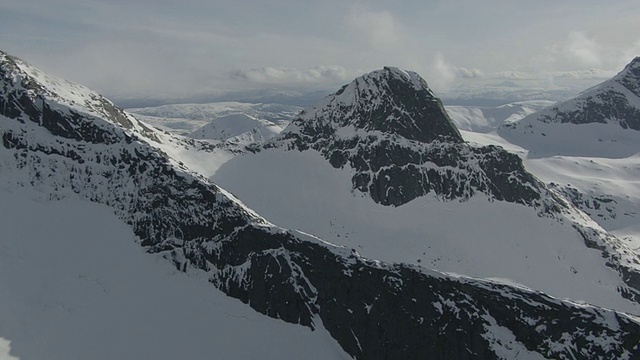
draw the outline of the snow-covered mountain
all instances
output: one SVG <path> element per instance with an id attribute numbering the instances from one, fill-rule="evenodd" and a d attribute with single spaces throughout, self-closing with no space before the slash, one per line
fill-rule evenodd
<path id="1" fill-rule="evenodd" d="M 278 140 L 266 147 L 286 145 L 300 150 L 313 149 L 323 154 L 335 168 L 342 168 L 347 164 L 356 171 L 352 178 L 354 188 L 369 194 L 375 201 L 385 205 L 401 205 L 416 198 L 432 192 L 445 198 L 468 198 L 477 192 L 484 192 L 497 199 L 517 202 L 530 203 L 538 199 L 531 191 L 533 180 L 526 173 L 513 174 L 518 165 L 517 157 L 495 148 L 480 149 L 467 146 L 440 102 L 417 74 L 394 68 L 386 68 L 361 77 L 302 113 L 282 133 Z M 510 184 L 507 188 L 500 184 Z"/>
<path id="2" fill-rule="evenodd" d="M 519 121 L 508 123 L 498 128 L 496 136 L 481 136 L 476 133 L 466 132 L 465 136 L 469 139 L 488 144 L 498 144 L 515 149 L 523 158 L 526 168 L 590 216 L 608 231 L 627 241 L 630 247 L 640 252 L 640 186 L 638 182 L 640 158 L 640 132 L 637 127 L 640 116 L 640 58 L 636 58 L 613 78 L 585 91 L 578 96 L 530 115 Z"/>
<path id="3" fill-rule="evenodd" d="M 31 311 L 39 305 L 56 307 L 51 313 L 60 319 L 56 338 L 35 349 L 42 351 L 50 344 L 76 350 L 80 359 L 87 344 L 96 352 L 128 357 L 127 349 L 138 349 L 132 355 L 174 358 L 177 348 L 164 352 L 167 343 L 180 347 L 185 357 L 197 356 L 187 339 L 195 338 L 207 343 L 209 331 L 193 325 L 189 305 L 209 299 L 207 282 L 266 316 L 317 330 L 283 340 L 281 353 L 268 344 L 273 358 L 295 356 L 303 344 L 310 344 L 310 352 L 324 339 L 324 328 L 346 353 L 356 358 L 512 359 L 563 358 L 635 358 L 640 340 L 640 319 L 630 314 L 555 298 L 524 287 L 444 273 L 409 264 L 393 264 L 367 259 L 347 247 L 334 245 L 304 232 L 277 227 L 218 186 L 201 176 L 209 168 L 201 166 L 194 170 L 194 150 L 213 156 L 219 148 L 198 148 L 197 143 L 153 129 L 86 88 L 53 78 L 6 54 L 0 52 L 0 137 L 0 189 L 2 201 L 18 202 L 33 226 L 65 225 L 74 221 L 53 216 L 70 208 L 70 215 L 78 214 L 79 232 L 69 241 L 53 242 L 68 235 L 64 232 L 24 232 L 11 216 L 4 218 L 0 259 L 17 255 L 5 262 L 0 277 L 10 291 L 9 310 L 0 311 L 0 338 L 17 341 L 10 356 L 41 355 L 23 348 L 30 336 L 37 336 L 36 324 L 16 321 L 10 310 Z M 145 347 L 165 343 L 154 353 L 140 352 L 140 347 L 118 343 L 117 352 L 96 338 L 105 332 L 86 331 L 79 340 L 77 331 L 64 331 L 64 325 L 73 326 L 83 313 L 78 300 L 66 293 L 44 291 L 57 297 L 44 303 L 28 286 L 19 285 L 24 271 L 38 271 L 40 266 L 53 282 L 74 290 L 85 279 L 96 287 L 89 305 L 109 303 L 108 311 L 116 313 L 136 299 L 149 300 L 147 319 L 167 319 L 168 323 L 152 322 L 154 333 L 178 332 L 177 340 L 132 334 L 128 341 L 149 340 Z M 593 277 L 604 284 L 593 289 L 611 301 L 614 286 L 633 298 L 633 287 L 620 282 L 616 271 L 632 271 L 613 239 L 603 237 L 597 228 L 575 225 L 585 234 L 581 237 L 555 239 L 565 247 L 564 260 L 592 263 L 579 277 Z M 109 226 L 122 225 L 115 236 L 135 236 L 138 243 L 155 258 L 163 258 L 195 280 L 188 286 L 165 283 L 164 264 L 149 264 L 137 255 L 126 256 L 116 251 L 132 251 L 124 243 L 114 244 L 113 252 L 101 252 L 98 244 L 82 238 L 97 218 Z M 416 128 L 434 133 L 419 135 L 409 149 L 426 138 L 428 145 L 457 146 L 468 159 L 482 159 L 483 150 L 468 150 L 447 118 L 440 117 L 433 130 L 416 123 Z M 474 183 L 477 194 L 467 201 L 493 199 L 482 204 L 510 204 L 505 209 L 535 213 L 551 202 L 552 197 L 507 202 L 499 200 L 508 186 L 495 189 Z M 113 284 L 122 278 L 134 285 L 153 281 L 150 296 L 167 294 L 174 288 L 182 299 L 168 316 L 152 311 L 166 304 Z M 540 184 L 519 171 L 517 158 L 503 155 L 512 169 L 508 180 L 539 195 Z M 275 329 L 284 338 L 299 329 L 250 315 L 266 331 Z M 561 232 L 569 231 L 565 215 L 580 216 L 567 209 L 543 224 Z M 242 344 L 216 342 L 222 346 L 215 354 L 248 354 Z M 220 307 L 196 305 L 194 310 L 231 311 L 230 316 L 244 316 L 225 299 Z M 308 356 L 343 356 L 329 343 L 326 348 Z M 584 249 L 584 240 L 609 252 L 608 259 L 601 258 L 599 251 Z M 271 144 L 296 145 L 295 138 L 283 137 Z M 108 276 L 120 266 L 137 274 Z M 52 208 L 37 213 L 34 200 Z M 258 154 L 287 153 L 282 146 Z M 288 152 L 325 158 L 319 153 L 294 151 Z M 21 258 L 38 260 L 36 265 L 25 266 Z M 98 265 L 101 271 L 84 273 L 84 268 Z M 316 200 L 334 197 L 333 192 L 314 196 Z M 427 111 L 441 106 L 437 100 L 431 100 Z M 374 203 L 375 209 L 401 209 Z M 250 331 L 246 340 L 255 342 L 256 331 Z M 383 120 L 375 131 L 389 131 Z M 222 166 L 250 156 L 233 157 Z M 121 222 L 104 213 L 106 206 Z M 553 261 L 537 265 L 554 269 Z M 252 326 L 238 320 L 233 327 Z M 102 234 L 95 240 L 113 241 Z M 35 254 L 30 248 L 28 241 L 35 241 Z M 449 220 L 449 224 L 461 224 L 464 220 Z M 41 319 L 48 326 L 56 320 Z M 541 204 L 536 209 L 522 204 Z M 395 135 L 404 136 L 405 132 L 393 130 Z M 502 154 L 498 148 L 486 152 Z M 341 174 L 339 167 L 329 174 Z M 354 196 L 340 191 L 338 196 Z M 46 240 L 42 250 L 36 245 Z M 503 260 L 493 254 L 493 262 Z M 418 103 L 413 109 L 425 109 Z"/>
<path id="4" fill-rule="evenodd" d="M 577 124 L 600 123 L 611 123 L 616 124 L 623 128 L 628 128 L 640 131 L 640 56 L 633 60 L 619 73 L 611 79 L 583 92 L 579 96 L 551 107 L 532 116 L 530 120 L 535 120 L 547 123 L 568 123 Z"/>
<path id="5" fill-rule="evenodd" d="M 637 312 L 638 304 L 625 299 L 637 297 L 638 285 L 634 280 L 638 269 L 638 255 L 622 241 L 608 234 L 584 214 L 556 194 L 525 170 L 519 157 L 500 148 L 475 146 L 464 142 L 439 101 L 417 74 L 386 67 L 357 79 L 301 114 L 275 139 L 227 162 L 211 175 L 214 181 L 240 197 L 246 204 L 273 221 L 289 228 L 297 228 L 333 242 L 356 248 L 365 256 L 382 260 L 426 265 L 439 270 L 486 278 L 503 278 L 561 297 L 576 298 L 604 306 Z"/>
<path id="6" fill-rule="evenodd" d="M 622 71 L 612 78 L 596 86 L 585 91 L 576 97 L 525 117 L 520 121 L 505 125 L 499 129 L 499 134 L 510 142 L 523 147 L 539 156 L 556 155 L 564 155 L 620 158 L 627 157 L 640 151 L 640 56 L 626 66 Z"/>
<path id="7" fill-rule="evenodd" d="M 243 113 L 238 113 L 219 117 L 188 135 L 190 137 L 198 139 L 207 139 L 246 144 L 265 142 L 277 135 L 283 130 L 283 127 L 265 119 L 259 119 Z"/>

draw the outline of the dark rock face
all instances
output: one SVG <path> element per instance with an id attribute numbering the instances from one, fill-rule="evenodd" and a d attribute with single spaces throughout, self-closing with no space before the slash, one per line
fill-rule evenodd
<path id="1" fill-rule="evenodd" d="M 450 278 L 444 275 L 402 265 L 390 266 L 369 261 L 354 253 L 336 252 L 318 244 L 301 241 L 290 233 L 282 232 L 267 238 L 253 227 L 240 230 L 237 238 L 226 240 L 211 255 L 205 255 L 208 269 L 219 269 L 212 282 L 234 296 L 248 303 L 256 310 L 282 319 L 315 327 L 314 316 L 319 316 L 326 328 L 348 353 L 363 359 L 427 358 L 440 359 L 493 359 L 498 357 L 491 345 L 490 328 L 501 327 L 509 329 L 526 350 L 538 352 L 549 358 L 582 358 L 618 356 L 600 343 L 582 340 L 591 336 L 608 338 L 618 333 L 600 324 L 599 319 L 613 316 L 629 334 L 626 346 L 633 348 L 640 339 L 637 324 L 625 316 L 590 307 L 583 308 L 571 306 L 541 294 L 477 280 Z M 185 259 L 193 264 L 192 256 L 199 259 L 206 250 L 189 248 Z M 580 343 L 578 349 L 570 350 L 571 346 L 559 346 Z M 231 263 L 223 255 L 234 259 Z"/>
<path id="2" fill-rule="evenodd" d="M 540 183 L 530 174 L 525 171 L 519 158 L 497 147 L 475 147 L 465 143 L 440 102 L 417 74 L 393 68 L 387 68 L 363 76 L 306 110 L 281 134 L 279 140 L 265 146 L 287 146 L 301 150 L 312 148 L 322 153 L 334 167 L 341 168 L 348 164 L 356 172 L 352 180 L 354 188 L 370 195 L 373 200 L 384 205 L 400 206 L 418 197 L 433 193 L 445 199 L 466 199 L 477 193 L 484 193 L 495 199 L 531 205 L 541 205 Z"/>
<path id="3" fill-rule="evenodd" d="M 532 119 L 545 123 L 569 123 L 576 124 L 599 123 L 609 123 L 616 124 L 626 129 L 640 130 L 640 110 L 637 106 L 640 100 L 640 57 L 637 57 L 618 74 L 611 79 L 586 91 L 574 98 L 533 114 L 522 120 L 523 125 Z M 518 125 L 513 123 L 512 127 Z"/>
<path id="4" fill-rule="evenodd" d="M 570 109 L 564 110 L 559 107 L 553 107 L 551 111 L 555 111 L 555 114 L 549 113 L 542 114 L 539 118 L 542 122 L 550 123 L 554 122 L 580 124 L 617 122 L 623 128 L 629 128 L 635 130 L 640 130 L 640 109 L 630 105 L 626 96 L 614 90 L 604 90 L 577 99 L 577 105 L 575 109 Z"/>
<path id="5" fill-rule="evenodd" d="M 334 167 L 341 167 L 347 164 L 357 172 L 352 179 L 354 188 L 369 194 L 373 200 L 384 205 L 400 206 L 416 198 L 433 192 L 446 200 L 467 199 L 477 193 L 485 193 L 496 199 L 525 204 L 538 204 L 541 199 L 537 180 L 523 170 L 520 158 L 497 147 L 473 148 L 465 144 L 452 144 L 440 143 L 427 146 L 406 146 L 392 140 L 365 139 L 350 149 L 336 145 L 340 150 L 326 151 Z M 335 161 L 337 153 L 342 162 Z M 349 157 L 343 154 L 354 154 Z"/>
<path id="6" fill-rule="evenodd" d="M 34 186 L 46 199 L 78 196 L 110 206 L 118 216 L 131 226 L 149 252 L 161 253 L 182 271 L 205 270 L 216 287 L 269 316 L 315 328 L 318 318 L 345 350 L 357 359 L 499 359 L 498 349 L 513 355 L 531 350 L 551 359 L 639 358 L 640 321 L 614 311 L 564 302 L 535 292 L 484 281 L 455 277 L 408 266 L 383 264 L 365 259 L 354 253 L 273 226 L 250 212 L 214 185 L 171 163 L 167 157 L 145 143 L 138 133 L 130 131 L 121 123 L 108 124 L 103 120 L 69 109 L 45 97 L 42 108 L 57 109 L 56 115 L 44 121 L 34 121 L 31 117 L 40 118 L 48 116 L 46 111 L 38 114 L 25 109 L 37 109 L 41 98 L 4 79 L 5 91 L 1 97 L 13 116 L 0 117 L 1 150 L 13 159 L 16 171 L 24 175 L 25 182 L 16 186 Z M 93 126 L 100 128 L 100 133 L 74 131 Z M 79 140 L 74 134 L 84 134 L 88 138 Z"/>
<path id="7" fill-rule="evenodd" d="M 441 102 L 431 91 L 424 80 L 416 73 L 389 67 L 367 74 L 342 87 L 339 91 L 302 112 L 299 118 L 294 120 L 289 132 L 296 130 L 305 135 L 313 137 L 318 134 L 328 137 L 335 134 L 339 128 L 359 129 L 368 132 L 379 132 L 421 142 L 430 142 L 436 140 L 452 142 L 463 142 L 462 137 L 445 111 Z"/>

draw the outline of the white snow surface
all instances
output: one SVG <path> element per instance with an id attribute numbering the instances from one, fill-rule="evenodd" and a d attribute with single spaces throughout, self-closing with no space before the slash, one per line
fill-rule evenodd
<path id="1" fill-rule="evenodd" d="M 599 123 L 578 124 L 566 123 L 548 123 L 527 121 L 530 118 L 525 118 L 522 123 L 517 123 L 517 130 L 499 129 L 497 132 L 501 137 L 510 142 L 528 150 L 528 157 L 570 156 L 575 157 L 612 158 L 620 159 L 629 157 L 640 152 L 640 131 L 625 129 L 616 124 L 610 123 L 605 124 Z"/>
<path id="2" fill-rule="evenodd" d="M 446 201 L 429 196 L 419 198 L 399 207 L 387 207 L 375 203 L 367 196 L 352 189 L 350 168 L 335 169 L 318 153 L 312 150 L 302 152 L 270 149 L 258 153 L 239 156 L 222 165 L 212 176 L 213 181 L 233 193 L 248 206 L 272 222 L 286 228 L 298 229 L 333 243 L 353 248 L 365 257 L 390 262 L 401 262 L 420 265 L 441 271 L 483 278 L 501 278 L 561 298 L 567 298 L 636 314 L 640 313 L 640 306 L 622 298 L 616 289 L 621 283 L 619 275 L 605 265 L 600 251 L 587 248 L 584 241 L 568 222 L 538 216 L 535 209 L 521 205 L 489 200 L 483 195 L 476 195 L 466 202 Z M 573 213 L 568 221 L 576 221 L 598 227 L 579 213 Z"/>
<path id="3" fill-rule="evenodd" d="M 228 297 L 207 282 L 204 275 L 179 273 L 166 259 L 145 253 L 128 226 L 114 216 L 108 207 L 71 197 L 58 201 L 39 201 L 29 189 L 15 189 L 10 192 L 4 189 L 0 191 L 0 298 L 0 359 L 179 359 L 183 358 L 256 359 L 349 359 L 321 325 L 315 331 L 261 315 L 239 301 Z M 0 169 L 0 178 L 11 176 Z"/>

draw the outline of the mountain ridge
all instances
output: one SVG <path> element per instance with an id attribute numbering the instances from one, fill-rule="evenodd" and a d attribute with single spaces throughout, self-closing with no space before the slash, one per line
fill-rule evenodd
<path id="1" fill-rule="evenodd" d="M 513 129 L 522 127 L 534 122 L 553 123 L 589 124 L 593 123 L 608 124 L 616 124 L 625 129 L 640 130 L 640 57 L 636 57 L 621 71 L 612 78 L 584 91 L 575 97 L 530 115 L 526 117 L 517 123 L 505 125 L 505 129 Z"/>
<path id="2" fill-rule="evenodd" d="M 150 144 L 162 134 L 129 118 L 123 123 L 81 112 L 63 100 L 50 98 L 23 86 L 34 80 L 6 75 L 14 72 L 9 61 L 3 60 L 0 64 L 3 85 L 1 127 L 3 149 L 0 158 L 7 185 L 31 189 L 45 200 L 76 196 L 110 206 L 119 218 L 131 226 L 146 251 L 164 256 L 180 271 L 206 273 L 209 281 L 228 295 L 239 299 L 261 313 L 290 322 L 312 327 L 323 325 L 347 352 L 357 358 L 483 358 L 497 358 L 498 351 L 512 354 L 537 352 L 549 357 L 587 357 L 576 349 L 583 348 L 606 357 L 619 357 L 637 350 L 640 322 L 632 316 L 610 310 L 558 300 L 537 292 L 487 281 L 449 275 L 401 264 L 386 264 L 361 257 L 355 252 L 294 231 L 278 228 L 245 206 L 231 194 L 199 175 Z M 604 338 L 607 342 L 595 342 L 591 338 Z M 504 336 L 504 327 L 514 336 Z"/>
<path id="3" fill-rule="evenodd" d="M 295 190 L 295 198 L 308 198 L 306 191 L 296 185 L 324 181 L 344 181 L 308 169 L 305 163 L 318 161 L 314 156 L 308 155 L 286 157 L 290 160 L 279 160 L 286 152 L 318 153 L 338 172 L 349 174 L 352 190 L 334 199 L 341 209 L 360 208 L 359 212 L 383 211 L 357 201 L 344 200 L 362 195 L 383 206 L 401 207 L 425 197 L 436 197 L 442 204 L 420 205 L 451 211 L 448 202 L 470 203 L 471 199 L 487 197 L 488 202 L 506 202 L 533 208 L 537 216 L 563 224 L 582 239 L 581 247 L 595 249 L 606 259 L 605 266 L 615 269 L 626 284 L 616 290 L 622 296 L 635 302 L 639 300 L 640 278 L 638 254 L 625 243 L 609 234 L 555 191 L 550 189 L 525 169 L 519 156 L 496 146 L 477 146 L 455 139 L 451 142 L 436 138 L 428 143 L 407 139 L 392 131 L 366 130 L 368 120 L 373 124 L 385 122 L 369 118 L 369 113 L 354 111 L 362 106 L 357 101 L 368 102 L 368 98 L 344 89 L 357 89 L 360 83 L 375 83 L 374 93 L 389 91 L 384 83 L 357 79 L 323 100 L 295 120 L 279 136 L 268 142 L 249 147 L 250 156 L 241 157 L 222 166 L 212 177 L 216 182 L 220 182 L 264 213 L 290 227 L 318 231 L 326 237 L 336 233 L 331 224 L 340 222 L 328 203 L 317 201 L 318 209 L 295 201 L 294 209 L 309 208 L 310 213 L 322 215 L 316 222 L 326 222 L 329 226 L 311 224 L 300 216 L 298 210 L 291 213 L 286 210 L 290 203 L 281 199 L 289 199 Z M 371 78 L 377 81 L 381 74 L 389 73 L 397 79 L 404 79 L 404 90 L 411 92 L 418 86 L 426 86 L 424 81 L 415 81 L 402 73 L 396 75 L 390 70 L 372 72 Z M 405 240 L 411 249 L 421 248 L 422 254 L 414 256 L 433 262 L 441 257 L 425 255 L 423 247 L 414 241 Z M 421 229 L 409 236 L 423 236 L 433 231 L 443 238 L 448 238 L 439 224 L 433 224 L 437 230 Z M 375 105 L 384 108 L 394 107 L 383 102 L 395 103 L 392 96 L 383 94 Z M 264 161 L 268 170 L 258 170 L 264 179 L 252 183 L 254 169 L 262 169 Z M 391 228 L 381 231 L 392 239 L 403 231 Z M 267 177 L 265 171 L 287 174 L 287 178 Z M 399 109 L 395 113 L 404 113 L 409 120 L 418 117 L 405 109 Z M 286 169 L 293 164 L 301 169 L 301 173 L 292 174 Z M 252 188 L 270 188 L 274 197 Z M 463 255 L 459 261 L 483 262 Z M 326 191 L 333 191 L 331 187 L 345 191 L 339 183 L 332 184 Z M 356 243 L 367 249 L 367 241 L 363 238 Z M 356 227 L 352 231 L 364 234 L 368 231 Z M 334 118 L 336 108 L 345 118 Z M 487 276 L 486 269 L 480 271 L 478 276 Z M 350 228 L 349 220 L 340 226 Z M 573 264 L 566 267 L 578 273 Z M 389 118 L 396 119 L 394 112 L 389 112 Z M 352 215 L 344 212 L 343 217 L 350 219 Z M 503 237 L 497 230 L 492 236 Z M 367 221 L 354 221 L 362 226 Z M 459 208 L 458 213 L 470 214 Z M 364 124 L 360 129 L 352 124 Z M 527 275 L 522 275 L 522 279 L 532 279 Z M 416 261 L 402 257 L 402 261 Z M 377 251 L 375 256 L 386 256 Z M 445 252 L 442 256 L 454 256 Z M 474 236 L 465 232 L 463 236 Z M 495 224 L 499 228 L 505 225 Z"/>

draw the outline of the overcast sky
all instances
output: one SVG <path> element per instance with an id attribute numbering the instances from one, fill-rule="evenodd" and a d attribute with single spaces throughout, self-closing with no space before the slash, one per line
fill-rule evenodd
<path id="1" fill-rule="evenodd" d="M 636 1 L 548 0 L 528 1 L 454 1 L 416 0 L 370 1 L 326 0 L 322 1 L 278 0 L 261 1 L 169 0 L 0 0 L 0 48 L 52 73 L 68 78 L 109 94 L 176 94 L 200 92 L 212 89 L 255 88 L 285 85 L 305 88 L 338 86 L 365 72 L 387 65 L 418 71 L 435 90 L 444 90 L 460 79 L 538 78 L 562 74 L 578 77 L 606 77 L 618 71 L 640 53 L 640 4 Z"/>

